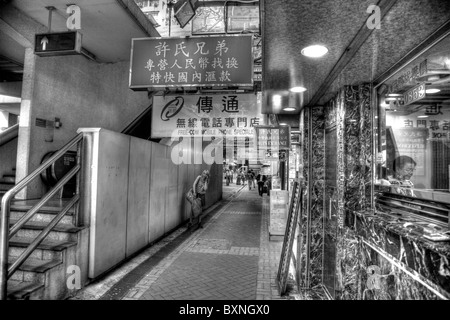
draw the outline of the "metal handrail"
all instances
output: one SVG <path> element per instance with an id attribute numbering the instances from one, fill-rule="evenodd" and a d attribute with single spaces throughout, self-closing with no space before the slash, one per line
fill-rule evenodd
<path id="1" fill-rule="evenodd" d="M 7 280 L 13 274 L 8 271 L 8 254 L 10 234 L 9 224 L 10 220 L 11 201 L 14 196 L 31 182 L 74 146 L 81 142 L 84 134 L 80 133 L 54 154 L 34 171 L 19 182 L 3 196 L 1 203 L 0 240 L 0 300 L 5 300 L 7 296 Z M 19 226 L 23 226 L 55 193 L 72 177 L 80 171 L 80 156 L 78 153 L 77 160 L 77 166 L 72 169 L 58 184 L 48 192 L 41 201 L 37 204 L 23 217 L 19 221 Z M 13 272 L 29 257 L 32 252 L 59 221 L 64 216 L 60 213 L 41 233 L 33 242 L 30 246 L 10 268 Z M 69 204 L 73 202 L 72 206 L 78 201 L 79 197 L 77 193 L 72 199 Z M 16 223 L 12 229 L 14 235 L 19 229 Z M 66 207 L 62 212 L 65 214 L 70 207 Z M 78 144 L 78 151 L 82 150 Z"/>
<path id="2" fill-rule="evenodd" d="M 49 192 L 47 192 L 45 196 L 36 204 L 23 216 L 19 219 L 9 231 L 9 239 L 13 236 L 32 218 L 34 214 L 38 212 L 40 208 L 58 192 L 60 188 L 66 184 L 72 177 L 80 171 L 81 166 L 79 164 L 73 168 L 60 180 L 58 182 Z"/>
<path id="3" fill-rule="evenodd" d="M 8 275 L 11 276 L 22 264 L 45 238 L 70 209 L 80 199 L 80 195 L 75 195 L 64 208 L 50 223 L 36 238 L 30 245 L 16 260 L 8 269 Z"/>
<path id="4" fill-rule="evenodd" d="M 1 146 L 18 137 L 19 125 L 20 124 L 16 124 L 1 132 L 0 133 L 0 146 Z"/>

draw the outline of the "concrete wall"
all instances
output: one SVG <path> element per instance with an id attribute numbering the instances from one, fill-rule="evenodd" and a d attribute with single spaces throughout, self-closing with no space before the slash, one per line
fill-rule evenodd
<path id="1" fill-rule="evenodd" d="M 36 57 L 32 52 L 27 50 L 26 55 L 20 120 L 19 143 L 19 151 L 21 156 L 17 163 L 17 176 L 19 180 L 34 170 L 40 163 L 42 158 L 47 152 L 57 150 L 76 135 L 76 130 L 80 127 L 90 127 L 94 126 L 116 131 L 121 131 L 141 112 L 151 103 L 146 92 L 134 92 L 128 88 L 129 61 L 114 63 L 102 64 L 89 60 L 82 56 Z M 27 198 L 35 198 L 41 196 L 43 187 L 38 178 L 28 190 Z M 36 125 L 36 118 L 54 121 L 58 117 L 63 125 L 58 129 L 51 127 L 40 127 Z"/>
<path id="2" fill-rule="evenodd" d="M 0 178 L 2 178 L 4 174 L 12 174 L 14 173 L 12 169 L 15 168 L 16 164 L 17 152 L 17 146 L 18 140 L 19 139 L 15 138 L 4 145 L 0 147 Z"/>
<path id="3" fill-rule="evenodd" d="M 90 257 L 89 278 L 97 277 L 123 260 L 183 223 L 189 218 L 190 206 L 185 199 L 185 195 L 197 176 L 205 169 L 209 169 L 211 173 L 211 183 L 207 191 L 205 209 L 222 198 L 222 165 L 190 164 L 175 165 L 171 159 L 171 153 L 174 146 L 170 147 L 160 144 L 103 129 L 88 128 L 79 130 L 93 136 L 92 164 L 84 163 L 92 169 L 90 184 L 91 193 L 85 196 L 90 197 Z"/>

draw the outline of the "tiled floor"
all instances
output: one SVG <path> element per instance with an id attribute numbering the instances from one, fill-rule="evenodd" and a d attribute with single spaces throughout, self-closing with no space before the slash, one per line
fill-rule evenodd
<path id="1" fill-rule="evenodd" d="M 260 197 L 255 189 L 249 191 L 247 187 L 232 185 L 224 187 L 223 201 L 209 211 L 205 219 L 204 228 L 192 232 L 184 226 L 146 250 L 142 254 L 115 270 L 103 279 L 84 288 L 72 299 L 143 300 L 259 300 L 292 299 L 290 296 L 280 297 L 277 290 L 276 277 L 282 242 L 269 241 L 268 228 L 268 195 Z"/>

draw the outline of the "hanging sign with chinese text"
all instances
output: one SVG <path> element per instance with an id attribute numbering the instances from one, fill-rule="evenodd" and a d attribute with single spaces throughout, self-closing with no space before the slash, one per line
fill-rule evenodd
<path id="1" fill-rule="evenodd" d="M 263 123 L 263 116 L 261 113 L 261 101 L 259 95 L 251 94 L 234 94 L 232 95 L 195 95 L 173 96 L 154 96 L 153 101 L 151 134 L 152 138 L 173 137 L 182 137 L 186 136 L 197 137 L 206 136 L 215 137 L 219 136 L 250 137 L 254 137 L 254 127 Z"/>
<path id="2" fill-rule="evenodd" d="M 290 126 L 258 126 L 256 129 L 256 139 L 258 159 L 260 161 L 286 161 L 286 153 L 290 148 Z"/>
<path id="3" fill-rule="evenodd" d="M 132 39 L 130 78 L 129 87 L 134 90 L 144 89 L 148 88 L 214 86 L 253 86 L 253 56 L 252 52 L 253 42 L 253 35 L 234 35 L 228 36 L 191 37 L 179 38 L 140 38 Z"/>
<path id="4" fill-rule="evenodd" d="M 394 79 L 389 86 L 389 93 L 396 93 L 416 84 L 416 79 L 426 74 L 428 70 L 428 64 L 426 59 L 421 62 L 406 69 L 395 76 Z"/>

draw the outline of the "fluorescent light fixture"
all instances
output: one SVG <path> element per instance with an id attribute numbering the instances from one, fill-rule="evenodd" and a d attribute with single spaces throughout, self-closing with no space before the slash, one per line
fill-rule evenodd
<path id="1" fill-rule="evenodd" d="M 287 107 L 282 110 L 286 111 L 295 111 L 296 109 L 292 107 Z"/>
<path id="2" fill-rule="evenodd" d="M 307 91 L 307 89 L 303 87 L 299 86 L 295 87 L 294 87 L 290 89 L 290 91 L 295 93 L 299 93 Z"/>
<path id="3" fill-rule="evenodd" d="M 430 116 L 423 115 L 422 116 L 418 116 L 418 118 L 427 118 Z"/>
<path id="4" fill-rule="evenodd" d="M 305 48 L 300 52 L 305 56 L 313 58 L 318 58 L 324 56 L 328 51 L 329 50 L 325 47 L 321 45 L 313 45 Z"/>
<path id="5" fill-rule="evenodd" d="M 427 89 L 426 92 L 428 94 L 432 94 L 437 93 L 441 91 L 440 89 Z"/>
<path id="6" fill-rule="evenodd" d="M 397 94 L 391 93 L 386 95 L 389 97 L 403 97 L 403 95 L 401 94 Z"/>
<path id="7" fill-rule="evenodd" d="M 287 124 L 285 123 L 281 123 L 278 125 L 283 126 L 287 126 Z"/>

